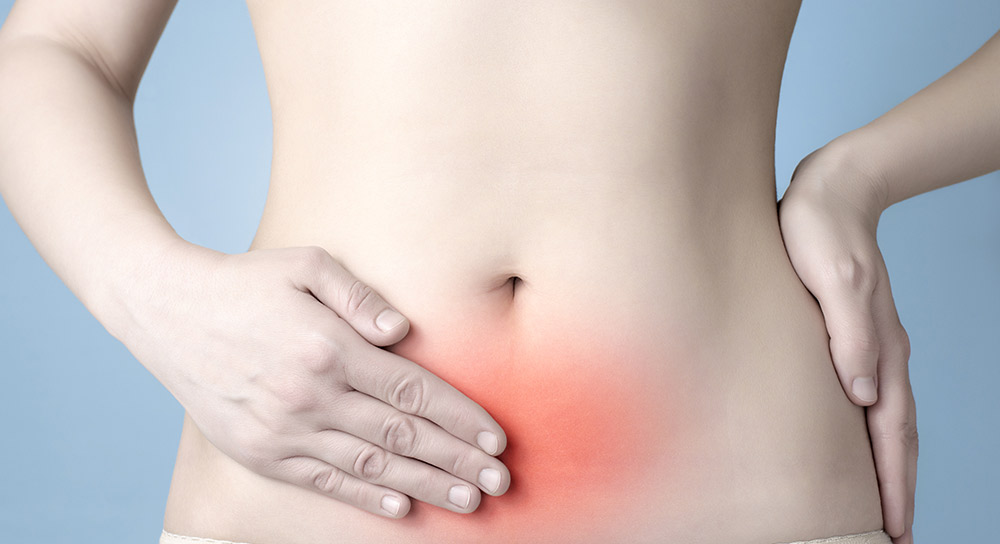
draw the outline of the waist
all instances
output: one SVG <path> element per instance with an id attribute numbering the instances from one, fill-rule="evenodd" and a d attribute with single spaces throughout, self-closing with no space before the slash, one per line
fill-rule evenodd
<path id="1" fill-rule="evenodd" d="M 625 530 L 639 541 L 700 540 L 724 511 L 729 523 L 709 530 L 719 541 L 745 539 L 797 540 L 813 534 L 843 534 L 880 527 L 878 497 L 863 413 L 844 396 L 830 362 L 822 315 L 789 266 L 772 211 L 725 200 L 703 203 L 720 222 L 705 219 L 696 201 L 678 202 L 649 180 L 599 180 L 570 189 L 565 176 L 530 186 L 520 195 L 494 185 L 432 177 L 389 188 L 342 182 L 338 200 L 299 199 L 294 216 L 272 205 L 252 247 L 319 245 L 411 319 L 409 335 L 388 349 L 430 369 L 487 409 L 507 432 L 509 447 L 502 458 L 512 472 L 512 487 L 504 497 L 485 497 L 477 513 L 461 516 L 415 502 L 406 520 L 382 520 L 307 491 L 256 476 L 217 452 L 187 420 L 170 500 L 192 501 L 227 518 L 214 536 L 247 541 L 303 542 L 336 536 L 346 542 L 396 541 L 577 542 L 620 539 Z M 168 520 L 180 534 L 205 534 L 207 528 L 168 508 Z M 822 502 L 828 510 L 819 516 L 813 505 Z"/>
<path id="2" fill-rule="evenodd" d="M 532 280 L 570 282 L 567 272 L 579 275 L 579 281 L 608 281 L 612 275 L 633 277 L 631 286 L 664 288 L 712 281 L 711 291 L 742 282 L 741 290 L 781 267 L 787 281 L 789 272 L 778 226 L 773 176 L 763 168 L 704 167 L 696 176 L 685 173 L 694 167 L 681 161 L 664 162 L 659 172 L 618 170 L 605 163 L 586 172 L 518 165 L 427 169 L 418 167 L 397 155 L 354 157 L 347 164 L 333 165 L 316 158 L 288 163 L 278 154 L 264 213 L 252 247 L 320 245 L 355 273 L 377 283 L 386 275 L 416 277 L 420 284 L 450 283 L 455 291 L 490 291 L 517 275 L 530 289 Z M 575 260 L 586 265 L 568 272 Z"/>

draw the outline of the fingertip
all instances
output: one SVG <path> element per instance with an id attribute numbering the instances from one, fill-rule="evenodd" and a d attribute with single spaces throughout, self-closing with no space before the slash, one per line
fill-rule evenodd
<path id="1" fill-rule="evenodd" d="M 381 509 L 380 515 L 396 519 L 404 517 L 408 512 L 411 507 L 407 498 L 392 494 L 387 494 L 382 497 L 380 505 Z"/>
<path id="2" fill-rule="evenodd" d="M 482 450 L 488 454 L 493 455 L 499 454 L 502 450 L 500 447 L 500 439 L 496 433 L 488 431 L 482 431 L 477 434 L 476 440 L 477 444 Z"/>
<path id="3" fill-rule="evenodd" d="M 490 466 L 483 469 L 479 472 L 478 481 L 480 490 L 491 496 L 499 496 L 505 493 L 509 489 L 510 481 L 510 476 L 509 472 L 505 466 L 496 467 Z"/>
<path id="4" fill-rule="evenodd" d="M 902 538 L 908 529 L 904 524 L 901 515 L 895 515 L 890 512 L 883 512 L 883 520 L 884 530 L 891 538 L 896 539 Z"/>
<path id="5" fill-rule="evenodd" d="M 392 345 L 399 341 L 408 334 L 409 326 L 409 320 L 398 312 L 391 308 L 385 308 L 374 318 L 375 330 L 377 338 L 366 338 L 372 343 L 376 345 L 383 346 Z"/>
<path id="6" fill-rule="evenodd" d="M 469 486 L 471 491 L 470 498 L 467 510 L 463 513 L 471 513 L 476 511 L 480 505 L 482 500 L 482 491 L 478 487 L 474 486 Z"/>
<path id="7" fill-rule="evenodd" d="M 509 471 L 505 469 L 502 473 L 501 482 L 499 487 L 496 491 L 491 494 L 494 496 L 500 496 L 504 494 L 509 490 L 511 483 L 511 477 Z"/>
<path id="8" fill-rule="evenodd" d="M 405 517 L 409 512 L 411 508 L 411 502 L 408 497 L 404 496 L 401 504 L 399 512 L 397 516 L 399 518 Z"/>
<path id="9" fill-rule="evenodd" d="M 447 504 L 441 505 L 452 511 L 461 514 L 467 514 L 475 511 L 478 507 L 481 501 L 481 492 L 477 486 L 460 483 L 450 487 L 447 494 Z"/>
<path id="10" fill-rule="evenodd" d="M 395 329 L 406 324 L 407 320 L 403 315 L 391 308 L 385 308 L 376 316 L 375 321 L 376 326 L 383 332 L 391 332 Z"/>
<path id="11" fill-rule="evenodd" d="M 864 408 L 868 408 L 873 406 L 877 401 L 878 399 L 870 401 L 859 398 L 855 395 L 852 399 L 852 402 L 857 406 Z"/>
<path id="12" fill-rule="evenodd" d="M 504 431 L 498 428 L 498 430 L 493 433 L 496 438 L 496 447 L 494 451 L 491 455 L 496 456 L 500 455 L 505 451 L 507 444 L 507 439 Z"/>
<path id="13" fill-rule="evenodd" d="M 860 376 L 855 378 L 852 383 L 852 393 L 855 398 L 855 403 L 864 406 L 869 406 L 873 404 L 877 401 L 877 390 L 873 376 Z"/>
<path id="14" fill-rule="evenodd" d="M 384 332 L 389 332 L 406 321 L 405 317 L 398 312 L 391 308 L 385 308 L 376 316 L 375 321 L 377 327 Z"/>

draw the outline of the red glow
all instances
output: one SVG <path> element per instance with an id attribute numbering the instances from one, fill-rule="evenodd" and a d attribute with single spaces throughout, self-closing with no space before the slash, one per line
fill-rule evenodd
<path id="1" fill-rule="evenodd" d="M 486 409 L 507 433 L 508 446 L 500 458 L 510 470 L 512 483 L 508 492 L 499 498 L 484 494 L 480 508 L 471 514 L 458 514 L 413 499 L 409 516 L 379 529 L 398 530 L 401 538 L 442 537 L 450 541 L 466 537 L 478 541 L 512 542 L 524 538 L 541 541 L 563 536 L 572 542 L 572 533 L 596 526 L 621 526 L 637 496 L 650 493 L 650 470 L 658 470 L 657 481 L 663 482 L 662 460 L 669 456 L 670 422 L 664 417 L 669 399 L 646 377 L 652 360 L 628 360 L 628 350 L 588 336 L 571 339 L 561 335 L 541 349 L 516 346 L 509 343 L 455 342 L 447 346 L 433 346 L 423 340 L 418 330 L 411 329 L 409 336 L 390 350 L 418 363 L 443 378 Z M 492 338 L 488 335 L 474 334 L 465 338 Z"/>

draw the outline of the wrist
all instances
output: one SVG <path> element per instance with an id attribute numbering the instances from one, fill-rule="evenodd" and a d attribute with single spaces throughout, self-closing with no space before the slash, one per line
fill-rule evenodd
<path id="1" fill-rule="evenodd" d="M 790 196 L 798 198 L 805 196 L 821 202 L 840 202 L 855 210 L 873 225 L 876 225 L 882 213 L 890 204 L 885 176 L 874 159 L 878 153 L 878 147 L 870 142 L 863 133 L 853 131 L 836 138 L 801 161 L 783 198 Z"/>
<path id="2" fill-rule="evenodd" d="M 172 232 L 144 237 L 140 244 L 126 250 L 128 257 L 117 259 L 106 267 L 106 280 L 102 285 L 101 293 L 94 298 L 95 302 L 92 312 L 111 335 L 126 344 L 129 332 L 141 318 L 144 308 L 148 308 L 152 298 L 170 296 L 163 288 L 165 278 L 178 273 L 197 251 L 213 252 L 189 242 Z"/>

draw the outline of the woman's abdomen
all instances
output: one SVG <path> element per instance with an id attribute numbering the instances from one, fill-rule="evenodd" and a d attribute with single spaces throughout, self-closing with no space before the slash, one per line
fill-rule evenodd
<path id="1" fill-rule="evenodd" d="M 880 508 L 863 410 L 850 404 L 835 376 L 820 308 L 792 272 L 770 214 L 735 213 L 745 220 L 738 231 L 681 232 L 686 220 L 673 222 L 652 216 L 655 207 L 635 201 L 632 215 L 613 222 L 614 206 L 571 202 L 566 213 L 532 223 L 524 217 L 516 237 L 483 226 L 500 224 L 485 217 L 462 232 L 442 230 L 451 220 L 422 223 L 386 204 L 378 212 L 343 216 L 330 232 L 370 233 L 336 241 L 305 231 L 261 232 L 254 247 L 321 245 L 410 319 L 410 333 L 388 349 L 431 370 L 488 410 L 508 434 L 508 449 L 500 456 L 511 471 L 512 485 L 504 497 L 485 497 L 477 512 L 461 515 L 416 501 L 404 520 L 384 519 L 288 484 L 257 476 L 215 450 L 187 419 L 170 500 L 186 507 L 167 510 L 168 531 L 256 543 L 335 542 L 711 542 L 779 542 L 853 533 L 881 528 Z"/>

